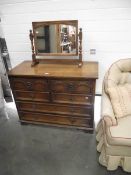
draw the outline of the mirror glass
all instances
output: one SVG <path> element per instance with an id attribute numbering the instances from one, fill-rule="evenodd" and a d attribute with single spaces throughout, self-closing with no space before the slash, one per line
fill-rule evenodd
<path id="1" fill-rule="evenodd" d="M 78 23 L 75 19 L 74 21 L 67 21 L 41 22 L 32 22 L 33 26 L 34 42 L 36 55 L 77 55 L 78 53 Z"/>

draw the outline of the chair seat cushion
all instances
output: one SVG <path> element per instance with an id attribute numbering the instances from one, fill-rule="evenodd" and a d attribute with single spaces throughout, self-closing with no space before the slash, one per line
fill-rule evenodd
<path id="1" fill-rule="evenodd" d="M 107 136 L 107 140 L 110 145 L 116 145 L 121 146 L 119 145 L 123 146 L 121 145 L 126 146 L 131 146 L 131 115 L 126 117 L 120 118 L 118 120 L 118 125 L 116 126 L 112 126 L 107 128 L 106 130 Z"/>

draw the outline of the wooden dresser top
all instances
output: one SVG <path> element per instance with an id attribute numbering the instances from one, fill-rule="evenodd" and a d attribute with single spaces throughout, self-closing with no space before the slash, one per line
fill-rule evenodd
<path id="1" fill-rule="evenodd" d="M 97 79 L 98 77 L 98 62 L 83 62 L 83 66 L 79 68 L 77 64 L 54 64 L 40 63 L 33 67 L 31 67 L 31 61 L 25 61 L 18 65 L 10 71 L 9 71 L 8 75 L 11 76 L 29 76 L 52 77 L 56 78 L 54 77 L 60 78 L 58 77 L 67 78 L 90 78 Z"/>

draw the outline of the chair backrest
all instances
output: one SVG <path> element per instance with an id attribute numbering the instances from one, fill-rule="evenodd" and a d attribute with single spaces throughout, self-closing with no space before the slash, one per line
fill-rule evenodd
<path id="1" fill-rule="evenodd" d="M 122 59 L 112 64 L 108 71 L 104 81 L 105 86 L 105 90 L 109 89 L 108 88 L 124 84 L 128 83 L 131 84 L 131 58 L 127 58 L 129 59 Z"/>
<path id="2" fill-rule="evenodd" d="M 112 104 L 116 118 L 125 117 L 123 116 L 131 115 L 131 58 L 127 58 L 129 59 L 122 59 L 112 64 L 107 73 L 104 80 L 104 89 L 107 94 L 108 94 Z"/>

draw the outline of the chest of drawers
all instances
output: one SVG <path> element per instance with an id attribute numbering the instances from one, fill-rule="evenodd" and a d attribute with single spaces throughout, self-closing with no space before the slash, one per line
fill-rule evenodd
<path id="1" fill-rule="evenodd" d="M 51 125 L 76 128 L 81 129 L 88 131 L 93 131 L 94 115 L 94 107 L 95 85 L 98 74 L 98 62 L 85 62 L 81 68 L 78 68 L 77 65 L 69 65 L 47 64 L 40 64 L 34 67 L 30 67 L 31 61 L 25 61 L 13 69 L 9 73 L 9 77 L 10 83 L 19 115 L 20 121 L 24 122 L 35 123 L 39 123 Z"/>

